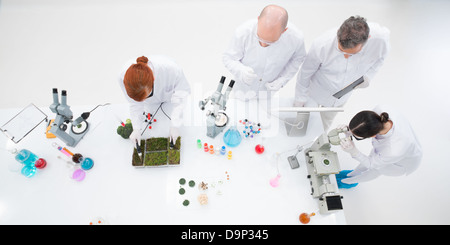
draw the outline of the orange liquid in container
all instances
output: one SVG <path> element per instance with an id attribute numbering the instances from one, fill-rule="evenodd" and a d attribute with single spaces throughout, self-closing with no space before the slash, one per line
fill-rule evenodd
<path id="1" fill-rule="evenodd" d="M 316 214 L 314 213 L 309 214 L 307 213 L 302 213 L 301 215 L 300 213 L 299 219 L 302 224 L 308 224 L 310 221 L 310 217 L 314 216 Z"/>

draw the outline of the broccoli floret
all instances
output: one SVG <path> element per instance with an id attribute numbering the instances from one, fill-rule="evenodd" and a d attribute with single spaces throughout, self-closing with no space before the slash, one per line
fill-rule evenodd
<path id="1" fill-rule="evenodd" d="M 124 138 L 124 139 L 128 139 L 132 132 L 133 132 L 133 128 L 130 119 L 127 119 L 126 122 L 125 126 L 120 125 L 117 129 L 117 134 L 118 134 Z"/>

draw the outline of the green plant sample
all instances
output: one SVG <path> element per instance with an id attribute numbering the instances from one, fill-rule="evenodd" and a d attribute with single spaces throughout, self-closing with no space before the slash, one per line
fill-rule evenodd
<path id="1" fill-rule="evenodd" d="M 184 188 L 180 188 L 179 191 L 180 196 L 181 195 L 185 194 L 185 189 Z"/>
<path id="2" fill-rule="evenodd" d="M 141 151 L 142 154 L 145 150 L 145 140 L 142 139 L 140 142 L 139 146 Z"/>
<path id="3" fill-rule="evenodd" d="M 187 181 L 183 178 L 182 177 L 179 181 L 179 184 L 184 185 L 186 182 Z"/>
<path id="4" fill-rule="evenodd" d="M 135 147 L 134 149 L 132 159 L 132 165 L 135 166 L 142 166 L 143 164 L 143 160 L 141 159 L 141 155 L 140 153 L 139 155 Z"/>
<path id="5" fill-rule="evenodd" d="M 131 134 L 133 131 L 133 129 L 132 124 L 130 119 L 127 119 L 125 125 L 125 126 L 120 125 L 117 129 L 117 134 L 118 134 L 124 138 L 124 139 L 128 139 Z"/>
<path id="6" fill-rule="evenodd" d="M 168 150 L 169 158 L 169 162 L 167 163 L 172 164 L 180 164 L 180 152 L 177 150 Z"/>
<path id="7" fill-rule="evenodd" d="M 168 148 L 168 138 L 164 138 L 160 137 L 161 138 L 151 138 L 146 140 L 146 151 L 154 151 L 167 150 Z"/>
<path id="8" fill-rule="evenodd" d="M 145 166 L 156 166 L 163 165 L 167 164 L 167 158 L 168 154 L 167 151 L 162 151 L 164 152 L 154 152 L 146 153 L 144 162 Z"/>
<path id="9" fill-rule="evenodd" d="M 142 166 L 143 164 L 143 160 L 145 159 L 142 159 L 143 153 L 139 154 L 136 148 L 133 148 L 132 163 L 133 166 Z M 140 148 L 141 152 L 144 152 L 145 148 L 145 140 L 141 140 L 140 144 Z"/>
<path id="10" fill-rule="evenodd" d="M 190 200 L 184 200 L 183 203 L 184 206 L 188 206 L 190 202 L 188 201 Z"/>
<path id="11" fill-rule="evenodd" d="M 181 144 L 181 137 L 178 137 L 174 145 L 173 149 L 176 150 L 180 150 Z"/>
<path id="12" fill-rule="evenodd" d="M 195 185 L 195 181 L 191 180 L 190 182 L 189 180 L 189 185 L 190 187 L 194 187 Z"/>
<path id="13" fill-rule="evenodd" d="M 132 162 L 132 166 L 150 166 L 173 165 L 180 165 L 180 159 L 181 137 L 178 137 L 176 142 L 171 149 L 169 143 L 169 138 L 159 137 L 154 138 L 150 138 L 145 140 L 141 140 L 140 146 L 141 150 L 145 154 L 139 154 L 136 149 L 133 149 Z"/>

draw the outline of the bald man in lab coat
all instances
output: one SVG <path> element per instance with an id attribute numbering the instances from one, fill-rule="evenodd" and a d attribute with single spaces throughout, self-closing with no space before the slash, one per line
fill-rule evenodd
<path id="1" fill-rule="evenodd" d="M 274 5 L 269 5 L 264 8 L 259 17 L 248 21 L 237 28 L 228 48 L 223 55 L 223 62 L 225 66 L 233 75 L 236 82 L 234 86 L 236 97 L 245 100 L 255 98 L 262 95 L 270 97 L 270 92 L 276 92 L 285 85 L 297 72 L 306 55 L 303 34 L 293 24 L 288 22 L 288 13 L 284 8 Z"/>
<path id="2" fill-rule="evenodd" d="M 382 66 L 390 48 L 389 39 L 390 31 L 376 23 L 367 23 L 365 18 L 357 16 L 352 16 L 343 23 L 340 28 L 332 29 L 315 39 L 301 68 L 297 77 L 294 106 L 300 107 L 305 106 L 343 107 L 352 93 L 351 91 L 339 98 L 332 96 L 363 76 L 364 82 L 356 87 L 363 88 L 369 86 L 370 82 Z M 325 132 L 330 127 L 337 113 L 335 112 L 323 112 L 321 115 Z"/>

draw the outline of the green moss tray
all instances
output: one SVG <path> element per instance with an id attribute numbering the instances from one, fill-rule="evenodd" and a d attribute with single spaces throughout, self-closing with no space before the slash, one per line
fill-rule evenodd
<path id="1" fill-rule="evenodd" d="M 170 149 L 169 138 L 160 137 L 158 138 L 150 138 L 146 140 L 141 140 L 141 146 L 140 144 L 142 154 L 138 154 L 136 148 L 133 148 L 132 161 L 132 166 L 137 167 L 151 167 L 174 166 L 180 166 L 180 160 L 181 138 L 182 137 L 178 137 L 176 142 L 172 148 Z"/>

